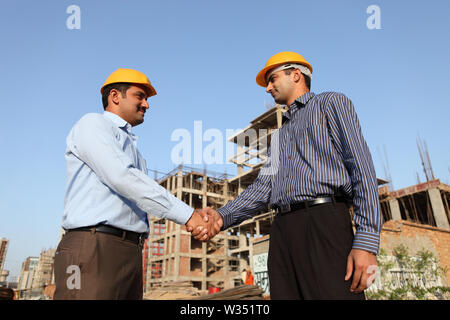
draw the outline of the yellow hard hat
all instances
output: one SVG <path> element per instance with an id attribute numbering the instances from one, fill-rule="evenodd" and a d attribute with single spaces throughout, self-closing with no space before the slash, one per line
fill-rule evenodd
<path id="1" fill-rule="evenodd" d="M 149 97 L 157 94 L 156 91 L 145 74 L 136 70 L 120 68 L 113 72 L 106 80 L 100 91 L 101 91 L 102 95 L 104 87 L 110 84 L 115 83 L 123 83 L 140 84 L 145 86 L 146 88 L 147 97 Z"/>
<path id="2" fill-rule="evenodd" d="M 309 69 L 312 74 L 313 71 L 312 66 L 304 59 L 302 55 L 294 52 L 290 52 L 286 51 L 287 52 L 281 52 L 274 55 L 267 61 L 265 67 L 257 74 L 256 80 L 257 84 L 263 87 L 267 87 L 266 79 L 266 75 L 268 71 L 282 65 L 286 63 L 297 63 L 305 66 Z"/>

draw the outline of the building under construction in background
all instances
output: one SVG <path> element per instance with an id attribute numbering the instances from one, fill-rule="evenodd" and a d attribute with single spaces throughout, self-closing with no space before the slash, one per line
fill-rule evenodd
<path id="1" fill-rule="evenodd" d="M 206 243 L 193 239 L 186 228 L 168 220 L 151 218 L 149 238 L 144 249 L 144 292 L 148 292 L 165 282 L 189 280 L 200 290 L 205 290 L 211 287 L 226 289 L 241 284 L 241 271 L 246 268 L 252 268 L 253 251 L 252 240 L 269 234 L 270 226 L 273 219 L 273 212 L 267 208 L 258 215 L 236 227 L 221 232 L 215 237 Z M 270 139 L 273 132 L 281 127 L 283 108 L 276 106 L 252 121 L 249 126 L 232 136 L 229 140 L 237 144 L 237 153 L 229 160 L 237 165 L 237 176 L 230 178 L 181 166 L 157 181 L 175 196 L 194 208 L 203 208 L 207 206 L 218 209 L 237 196 L 251 184 L 257 176 L 261 167 L 267 158 L 267 148 L 270 144 Z"/>
<path id="2" fill-rule="evenodd" d="M 247 267 L 254 271 L 256 282 L 267 291 L 268 284 L 266 263 L 270 229 L 275 213 L 267 207 L 252 218 L 219 234 L 207 243 L 203 243 L 192 238 L 186 228 L 168 220 L 151 218 L 150 235 L 144 250 L 144 292 L 149 292 L 153 289 L 171 281 L 191 281 L 198 290 L 206 290 L 211 287 L 227 289 L 242 283 L 240 272 Z M 449 215 L 450 187 L 436 179 L 408 188 L 395 191 L 389 190 L 388 181 L 378 178 L 380 200 L 384 223 L 381 238 L 381 246 L 392 252 L 394 244 L 405 243 L 409 246 L 413 253 L 422 248 L 422 244 L 437 256 L 443 268 L 450 265 L 450 238 Z M 228 139 L 237 145 L 237 153 L 229 160 L 237 165 L 237 175 L 231 178 L 184 167 L 179 167 L 157 181 L 175 196 L 194 208 L 203 208 L 207 206 L 217 209 L 236 197 L 255 180 L 262 166 L 267 159 L 267 149 L 270 145 L 272 134 L 282 126 L 282 115 L 285 109 L 277 105 L 251 121 L 248 126 Z M 422 242 L 407 240 L 415 237 Z M 448 271 L 445 282 L 450 279 Z M 392 227 L 393 222 L 397 227 Z M 417 238 L 418 233 L 422 238 Z"/>

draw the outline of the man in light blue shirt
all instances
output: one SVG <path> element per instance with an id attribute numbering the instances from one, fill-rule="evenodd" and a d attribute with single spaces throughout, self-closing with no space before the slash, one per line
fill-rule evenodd
<path id="1" fill-rule="evenodd" d="M 212 235 L 221 228 L 208 221 L 207 215 L 200 215 L 200 210 L 194 210 L 171 194 L 147 175 L 146 163 L 137 148 L 137 138 L 131 131 L 132 127 L 141 124 L 144 120 L 145 113 L 149 106 L 147 98 L 157 93 L 146 76 L 139 71 L 128 69 L 117 69 L 106 81 L 101 90 L 104 109 L 104 114 L 90 113 L 85 115 L 74 125 L 67 138 L 67 147 L 65 155 L 67 166 L 67 182 L 62 226 L 67 231 L 57 249 L 55 260 L 55 276 L 56 284 L 55 299 L 142 299 L 142 245 L 149 231 L 149 224 L 147 213 L 154 216 L 171 220 L 179 224 L 186 225 L 190 229 L 198 227 L 203 229 L 202 234 L 195 238 L 204 240 L 208 239 L 208 230 Z"/>

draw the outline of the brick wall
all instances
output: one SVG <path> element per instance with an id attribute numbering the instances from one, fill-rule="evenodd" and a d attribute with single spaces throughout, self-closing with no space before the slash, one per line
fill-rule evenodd
<path id="1" fill-rule="evenodd" d="M 190 251 L 190 241 L 191 236 L 186 234 L 180 234 L 180 253 L 189 253 Z"/>
<path id="2" fill-rule="evenodd" d="M 180 257 L 180 261 L 179 272 L 180 276 L 189 276 L 190 274 L 190 258 L 188 257 Z"/>
<path id="3" fill-rule="evenodd" d="M 444 282 L 450 283 L 450 231 L 431 226 L 423 225 L 402 220 L 390 220 L 383 224 L 383 228 L 381 234 L 381 240 L 380 247 L 386 250 L 388 254 L 392 254 L 393 249 L 397 246 L 402 244 L 407 247 L 411 256 L 424 249 L 433 253 L 438 260 L 440 266 L 444 268 L 447 267 L 446 278 Z"/>

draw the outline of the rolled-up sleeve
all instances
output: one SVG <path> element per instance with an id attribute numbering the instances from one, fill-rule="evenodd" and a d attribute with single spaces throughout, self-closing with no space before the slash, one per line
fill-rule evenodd
<path id="1" fill-rule="evenodd" d="M 336 93 L 332 97 L 327 105 L 326 111 L 326 115 L 330 130 L 330 135 L 337 150 L 342 156 L 346 168 L 350 176 L 352 184 L 354 211 L 354 220 L 356 227 L 356 232 L 353 244 L 353 249 L 362 249 L 377 254 L 379 250 L 380 234 L 382 226 L 381 210 L 378 195 L 378 188 L 376 176 L 371 155 L 368 147 L 363 137 L 359 122 L 352 102 L 345 95 Z"/>
<path id="2" fill-rule="evenodd" d="M 184 224 L 189 220 L 194 210 L 177 198 L 170 194 L 170 192 L 161 186 L 134 165 L 132 160 L 120 147 L 117 142 L 113 130 L 103 121 L 99 121 L 98 116 L 94 114 L 88 114 L 82 118 L 72 130 L 68 139 L 67 138 L 68 145 L 76 157 L 83 161 L 96 175 L 100 181 L 112 190 L 121 196 L 133 202 L 142 210 L 154 216 L 171 220 L 179 224 Z"/>

